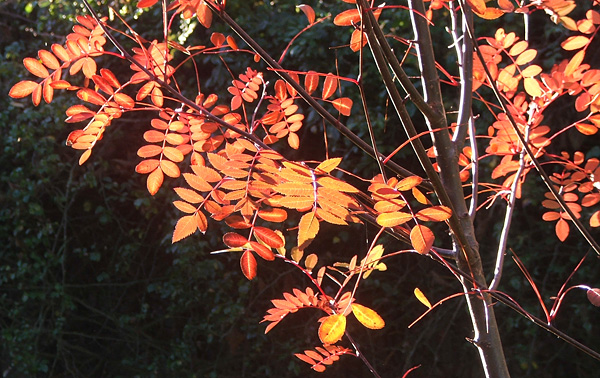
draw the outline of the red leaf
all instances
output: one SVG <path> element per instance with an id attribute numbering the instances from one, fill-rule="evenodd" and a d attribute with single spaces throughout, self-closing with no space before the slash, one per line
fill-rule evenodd
<path id="1" fill-rule="evenodd" d="M 251 248 L 262 258 L 268 261 L 272 261 L 275 259 L 275 255 L 271 249 L 259 243 L 254 241 L 250 241 Z"/>
<path id="2" fill-rule="evenodd" d="M 415 250 L 421 254 L 427 254 L 430 250 L 433 244 L 435 238 L 433 233 L 428 227 L 421 225 L 417 225 L 413 227 L 410 233 L 410 239 L 413 246 Z"/>
<path id="3" fill-rule="evenodd" d="M 174 243 L 185 238 L 186 237 L 194 233 L 198 227 L 196 216 L 194 214 L 190 215 L 186 215 L 179 219 L 175 227 L 172 239 L 172 243 Z"/>
<path id="4" fill-rule="evenodd" d="M 334 75 L 330 74 L 328 74 L 325 79 L 324 82 L 322 94 L 322 99 L 325 99 L 324 100 L 328 98 L 335 93 L 338 84 L 338 80 Z"/>
<path id="5" fill-rule="evenodd" d="M 560 218 L 557 222 L 555 227 L 555 231 L 558 238 L 561 242 L 565 241 L 569 234 L 569 226 L 567 221 L 562 218 Z"/>
<path id="6" fill-rule="evenodd" d="M 263 242 L 267 245 L 272 248 L 280 248 L 284 246 L 284 242 L 280 236 L 272 230 L 268 228 L 264 227 L 255 227 L 253 231 L 255 236 L 258 239 Z"/>
<path id="7" fill-rule="evenodd" d="M 227 232 L 223 237 L 223 241 L 228 247 L 233 248 L 241 247 L 245 245 L 248 241 L 246 237 L 237 233 L 233 232 Z"/>
<path id="8" fill-rule="evenodd" d="M 247 279 L 252 280 L 256 276 L 257 270 L 257 263 L 255 258 L 250 250 L 245 250 L 240 259 L 240 264 L 242 272 Z"/>
<path id="9" fill-rule="evenodd" d="M 312 7 L 308 5 L 304 4 L 302 4 L 297 6 L 306 16 L 310 25 L 312 25 L 315 21 L 315 13 Z"/>
<path id="10" fill-rule="evenodd" d="M 158 0 L 140 0 L 137 5 L 138 8 L 144 8 L 149 7 L 155 4 Z"/>
<path id="11" fill-rule="evenodd" d="M 306 91 L 310 94 L 311 94 L 315 91 L 318 86 L 319 82 L 319 77 L 314 71 L 310 71 L 306 74 L 305 79 L 305 85 Z"/>

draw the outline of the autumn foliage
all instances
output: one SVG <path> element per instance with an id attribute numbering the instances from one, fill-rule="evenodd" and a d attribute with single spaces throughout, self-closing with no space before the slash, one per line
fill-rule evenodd
<path id="1" fill-rule="evenodd" d="M 397 167 L 392 158 L 404 145 L 388 156 L 379 155 L 374 138 L 364 149 L 379 172 L 371 177 L 360 177 L 338 156 L 319 161 L 296 161 L 285 158 L 288 149 L 299 149 L 305 120 L 305 102 L 347 137 L 355 141 L 341 119 L 364 112 L 366 127 L 371 127 L 367 108 L 359 79 L 325 72 L 305 71 L 282 68 L 285 51 L 278 62 L 257 47 L 227 15 L 226 1 L 176 1 L 162 4 L 169 17 L 195 18 L 208 29 L 219 15 L 239 36 L 212 33 L 206 46 L 184 46 L 172 40 L 146 40 L 124 24 L 113 23 L 94 14 L 80 17 L 64 44 L 55 44 L 22 62 L 35 79 L 17 82 L 8 93 L 13 98 L 31 97 L 34 105 L 52 101 L 57 90 L 73 92 L 80 101 L 66 110 L 66 123 L 80 125 L 68 137 L 66 144 L 82 152 L 79 163 L 84 165 L 102 139 L 126 112 L 152 114 L 142 135 L 129 137 L 145 140 L 138 150 L 137 174 L 145 175 L 148 193 L 155 196 L 167 179 L 181 178 L 174 190 L 179 198 L 172 203 L 181 213 L 171 237 L 174 243 L 211 227 L 224 229 L 222 240 L 225 248 L 214 253 L 238 253 L 242 272 L 250 281 L 256 277 L 261 263 L 289 263 L 310 279 L 311 285 L 281 293 L 263 318 L 267 332 L 298 311 L 313 310 L 322 312 L 317 335 L 322 345 L 295 355 L 320 373 L 345 354 L 364 358 L 346 329 L 347 320 L 375 330 L 384 328 L 385 321 L 376 310 L 360 304 L 360 283 L 376 271 L 385 271 L 390 263 L 387 259 L 402 253 L 416 253 L 441 261 L 453 275 L 471 280 L 458 295 L 471 295 L 488 290 L 485 282 L 452 264 L 469 251 L 459 236 L 456 202 L 445 200 L 432 174 L 445 173 L 444 152 L 436 134 L 453 137 L 455 168 L 466 194 L 459 197 L 471 203 L 473 218 L 476 210 L 499 200 L 511 207 L 515 200 L 526 196 L 522 186 L 530 176 L 544 177 L 549 189 L 540 203 L 546 210 L 542 219 L 553 224 L 555 237 L 561 242 L 581 232 L 598 254 L 597 245 L 584 229 L 600 227 L 600 161 L 582 151 L 555 151 L 552 144 L 562 133 L 577 133 L 596 138 L 600 127 L 600 68 L 585 60 L 600 26 L 600 7 L 597 1 L 541 0 L 524 5 L 510 0 L 428 1 L 422 13 L 414 7 L 401 6 L 346 0 L 348 9 L 327 19 L 316 20 L 314 9 L 306 4 L 299 5 L 311 28 L 326 21 L 348 30 L 347 45 L 361 61 L 366 50 L 387 52 L 385 44 L 377 38 L 377 21 L 383 16 L 410 11 L 414 24 L 443 23 L 448 12 L 459 18 L 472 9 L 476 23 L 544 10 L 552 21 L 565 27 L 569 36 L 561 43 L 564 59 L 548 69 L 536 59 L 539 51 L 522 36 L 499 27 L 494 35 L 478 36 L 470 26 L 461 30 L 463 40 L 471 40 L 475 53 L 465 55 L 473 69 L 465 75 L 436 63 L 436 69 L 449 87 L 465 87 L 470 97 L 489 112 L 480 122 L 467 107 L 464 118 L 449 118 L 446 126 L 408 136 L 427 173 L 416 174 Z M 325 223 L 341 227 L 351 224 L 373 224 L 380 230 L 365 253 L 347 260 L 322 265 L 318 252 L 310 248 Z M 177 76 L 184 66 L 196 66 L 199 56 L 232 53 L 249 62 L 245 71 L 232 73 L 225 98 L 190 86 L 190 78 Z M 569 98 L 579 119 L 558 128 L 543 117 L 555 101 Z M 440 110 L 416 97 L 406 82 L 401 83 L 408 94 L 403 101 L 413 101 L 431 126 Z M 406 250 L 387 249 L 377 241 L 384 232 L 406 243 Z M 129 68 L 130 75 L 119 77 L 105 66 L 110 59 Z M 454 246 L 435 246 L 444 227 L 456 237 Z M 394 36 L 406 49 L 405 58 L 418 53 L 409 37 Z M 495 160 L 489 177 L 479 177 L 478 165 Z M 416 287 L 414 296 L 431 311 L 435 308 L 422 291 Z M 591 304 L 598 305 L 598 290 L 585 286 Z M 137 7 L 161 6 L 154 0 L 141 0 Z M 419 140 L 433 140 L 433 146 L 425 151 Z M 338 288 L 333 292 L 326 292 L 324 280 Z M 509 296 L 495 299 L 515 306 Z M 264 60 L 270 69 L 260 71 L 259 60 Z M 557 310 L 564 295 L 558 295 L 555 303 Z M 385 55 L 386 61 L 394 68 L 394 59 Z M 337 344 L 347 338 L 350 348 Z M 194 97 L 183 96 L 191 90 Z"/>

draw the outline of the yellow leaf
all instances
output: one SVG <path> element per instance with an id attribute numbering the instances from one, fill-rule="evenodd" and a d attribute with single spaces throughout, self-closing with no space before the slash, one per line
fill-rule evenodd
<path id="1" fill-rule="evenodd" d="M 299 222 L 298 243 L 298 247 L 301 249 L 305 249 L 312 241 L 317 234 L 319 230 L 319 222 L 316 216 L 316 212 L 310 212 L 303 215 Z"/>
<path id="2" fill-rule="evenodd" d="M 352 306 L 352 311 L 357 320 L 366 327 L 372 329 L 380 329 L 385 326 L 385 322 L 377 312 L 365 306 L 359 304 L 353 303 Z"/>
<path id="3" fill-rule="evenodd" d="M 415 288 L 414 290 L 414 294 L 419 301 L 423 304 L 429 308 L 433 308 L 431 304 L 419 288 Z"/>
<path id="4" fill-rule="evenodd" d="M 342 159 L 342 158 L 338 157 L 336 158 L 331 158 L 326 160 L 319 164 L 316 168 L 316 170 L 320 170 L 326 173 L 329 173 L 339 165 Z"/>
<path id="5" fill-rule="evenodd" d="M 376 220 L 378 224 L 384 227 L 392 227 L 400 225 L 412 219 L 412 215 L 407 213 L 399 212 L 394 212 L 390 213 L 384 213 L 379 215 Z"/>
<path id="6" fill-rule="evenodd" d="M 319 328 L 318 333 L 320 339 L 322 343 L 330 345 L 335 343 L 341 339 L 345 331 L 346 323 L 346 318 L 341 314 L 335 314 L 327 317 L 321 324 Z"/>

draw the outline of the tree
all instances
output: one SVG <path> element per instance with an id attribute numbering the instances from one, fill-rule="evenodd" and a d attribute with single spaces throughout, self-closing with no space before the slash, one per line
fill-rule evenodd
<path id="1" fill-rule="evenodd" d="M 78 162 L 85 164 L 96 145 L 124 113 L 151 112 L 135 171 L 146 176 L 148 193 L 155 196 L 167 178 L 179 179 L 174 206 L 183 213 L 173 230 L 173 243 L 218 225 L 231 228 L 222 238 L 226 248 L 213 253 L 240 253 L 240 268 L 249 281 L 257 277 L 257 256 L 272 263 L 289 263 L 310 280 L 310 285 L 282 293 L 264 317 L 267 333 L 291 314 L 310 307 L 323 312 L 317 334 L 322 344 L 295 356 L 322 372 L 342 355 L 358 356 L 375 376 L 379 375 L 345 326 L 351 314 L 368 329 L 383 329 L 386 319 L 362 302 L 360 288 L 375 270 L 385 270 L 397 256 L 414 252 L 441 263 L 463 289 L 432 304 L 420 288 L 414 288 L 415 297 L 428 307 L 427 315 L 452 298 L 465 297 L 474 333 L 469 339 L 477 349 L 486 377 L 509 376 L 493 304 L 499 302 L 598 360 L 600 355 L 552 325 L 567 293 L 574 289 L 584 289 L 591 304 L 598 306 L 600 290 L 587 285 L 567 285 L 586 257 L 566 276 L 549 309 L 525 265 L 515 254 L 515 261 L 536 294 L 546 319 L 537 318 L 499 288 L 517 198 L 528 198 L 526 182 L 539 178 L 546 186 L 543 221 L 554 222 L 554 234 L 563 243 L 575 230 L 598 255 L 600 248 L 580 218 L 587 217 L 589 227 L 600 227 L 599 159 L 580 151 L 553 151 L 556 139 L 563 133 L 596 134 L 600 123 L 599 70 L 587 63 L 600 19 L 597 0 L 576 5 L 574 1 L 539 1 L 529 4 L 500 0 L 495 7 L 481 0 L 451 1 L 408 1 L 408 6 L 368 3 L 364 0 L 344 0 L 349 6 L 333 16 L 334 25 L 352 30 L 348 46 L 354 56 L 330 67 L 336 74 L 283 65 L 289 52 L 306 31 L 320 27 L 329 17 L 317 19 L 314 9 L 305 3 L 297 7 L 309 20 L 276 59 L 231 18 L 225 1 L 164 1 L 162 40 L 145 39 L 123 20 L 120 27 L 99 16 L 85 0 L 90 16 L 80 16 L 65 44 L 38 51 L 38 58 L 24 58 L 25 68 L 42 81 L 23 80 L 11 87 L 11 98 L 32 97 L 34 105 L 53 100 L 55 90 L 76 91 L 78 99 L 91 105 L 76 104 L 67 109 L 67 123 L 87 122 L 85 127 L 71 132 L 66 144 L 83 151 Z M 530 38 L 501 28 L 481 38 L 475 31 L 495 20 L 528 18 L 541 9 L 566 31 L 560 46 L 566 55 L 550 68 L 535 62 L 539 47 L 531 46 Z M 313 247 L 326 224 L 341 227 L 376 227 L 365 252 L 317 267 L 323 259 Z M 502 202 L 506 208 L 490 285 L 484 271 L 475 221 L 482 206 Z M 381 140 L 380 122 L 366 78 L 376 68 L 391 109 L 389 125 L 401 125 L 407 140 Z M 189 77 L 200 78 L 202 61 L 217 55 L 231 77 L 226 101 L 203 89 L 200 81 L 190 85 Z M 195 18 L 210 30 L 214 14 L 238 36 L 213 31 L 205 45 L 186 46 L 176 41 L 175 26 Z M 302 153 L 304 123 L 316 114 L 323 120 L 325 158 L 290 159 L 295 149 Z M 328 143 L 331 138 L 350 141 L 362 151 L 362 161 L 370 156 L 376 175 L 346 166 L 341 151 Z M 447 24 L 457 62 L 443 65 L 432 36 L 435 24 Z M 544 124 L 544 118 L 559 100 L 574 103 L 573 119 L 564 124 Z M 383 32 L 381 24 L 407 15 L 413 32 L 409 36 Z M 393 160 L 409 146 L 419 165 L 408 169 Z M 107 62 L 111 59 L 129 66 L 129 75 L 119 77 Z M 362 123 L 369 143 L 356 134 L 349 122 Z M 255 61 L 238 73 L 233 70 L 247 56 Z M 158 0 L 141 0 L 138 8 L 154 7 Z M 408 248 L 396 250 L 396 243 L 387 240 L 403 241 Z M 417 70 L 419 79 L 415 80 L 408 70 Z M 254 69 L 261 61 L 268 69 Z"/>

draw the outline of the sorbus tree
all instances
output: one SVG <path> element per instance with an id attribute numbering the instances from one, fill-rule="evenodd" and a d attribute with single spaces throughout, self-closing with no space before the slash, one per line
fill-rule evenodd
<path id="1" fill-rule="evenodd" d="M 66 123 L 83 125 L 70 133 L 66 144 L 81 151 L 80 165 L 89 160 L 95 147 L 126 112 L 152 114 L 142 135 L 127 136 L 144 140 L 135 172 L 146 176 L 147 191 L 154 196 L 168 179 L 177 179 L 175 207 L 182 212 L 172 235 L 173 244 L 196 233 L 221 232 L 225 248 L 212 253 L 239 253 L 241 271 L 251 281 L 257 276 L 259 263 L 290 264 L 311 281 L 309 286 L 281 293 L 263 318 L 268 332 L 293 313 L 310 308 L 323 312 L 317 335 L 322 344 L 295 354 L 319 373 L 344 355 L 357 356 L 375 376 L 380 376 L 345 326 L 350 317 L 369 329 L 383 329 L 386 320 L 374 309 L 361 304 L 361 283 L 377 271 L 385 271 L 401 254 L 414 253 L 441 263 L 458 283 L 461 290 L 432 304 L 422 290 L 414 288 L 415 297 L 428 308 L 424 316 L 454 297 L 465 297 L 474 332 L 468 338 L 478 351 L 486 377 L 509 377 L 493 305 L 501 303 L 598 360 L 600 355 L 552 325 L 566 294 L 575 288 L 585 290 L 592 305 L 600 306 L 600 289 L 585 285 L 567 286 L 580 262 L 548 305 L 525 266 L 515 255 L 515 260 L 538 297 L 545 319 L 540 319 L 524 310 L 510 294 L 499 290 L 516 200 L 529 197 L 524 182 L 539 179 L 546 187 L 543 220 L 554 224 L 552 233 L 562 243 L 569 237 L 580 237 L 600 256 L 600 248 L 589 230 L 600 225 L 600 161 L 582 151 L 556 151 L 554 142 L 561 134 L 576 133 L 592 138 L 600 127 L 600 69 L 588 58 L 600 24 L 600 3 L 596 0 L 485 1 L 481 0 L 408 0 L 407 5 L 388 5 L 366 0 L 344 0 L 348 10 L 318 19 L 310 4 L 297 5 L 308 23 L 276 58 L 230 17 L 225 0 L 140 0 L 138 8 L 163 7 L 162 39 L 146 39 L 124 21 L 108 21 L 83 0 L 90 15 L 80 17 L 64 44 L 55 44 L 23 62 L 28 71 L 39 79 L 18 81 L 9 92 L 11 98 L 31 97 L 34 105 L 53 100 L 55 90 L 74 92 L 81 102 L 68 108 Z M 288 51 L 306 31 L 326 22 L 348 29 L 348 40 L 331 45 L 353 50 L 354 63 L 341 74 L 336 61 L 331 62 L 331 74 L 285 65 Z M 365 252 L 324 264 L 310 244 L 319 237 L 323 223 L 345 228 L 355 224 L 377 228 Z M 548 68 L 536 60 L 539 47 L 530 43 L 528 17 L 540 10 L 565 30 L 560 61 Z M 505 207 L 493 269 L 486 278 L 476 233 L 477 211 L 497 201 Z M 394 118 L 387 127 L 402 127 L 406 140 L 381 140 L 376 130 L 381 115 L 373 112 L 364 74 L 373 66 Z M 226 97 L 203 91 L 201 82 L 190 80 L 190 69 L 198 79 L 203 56 L 218 56 L 231 75 Z M 302 147 L 307 114 L 317 114 L 323 122 L 326 158 L 291 159 L 291 152 Z M 175 41 L 177 19 L 195 19 L 208 30 L 216 21 L 230 27 L 231 34 L 213 32 L 205 45 L 185 46 Z M 345 163 L 340 149 L 329 147 L 327 130 L 332 129 L 360 149 L 377 174 L 367 176 Z M 436 45 L 431 30 L 443 24 L 454 49 L 454 60 L 449 64 L 436 60 Z M 543 117 L 559 99 L 571 102 L 576 117 L 567 124 L 553 124 Z M 524 34 L 499 28 L 491 35 L 479 35 L 476 27 L 504 19 L 522 20 Z M 408 15 L 413 34 L 401 35 L 385 30 L 385 21 Z M 350 117 L 359 118 L 370 140 L 365 141 L 343 122 Z M 421 167 L 409 170 L 397 157 L 400 153 L 414 156 Z M 224 56 L 249 65 L 242 72 L 233 72 Z M 382 243 L 385 234 L 404 244 L 404 249 Z M 112 67 L 118 63 L 129 69 L 129 75 L 117 75 Z M 406 72 L 410 64 L 418 69 L 418 78 Z"/>

